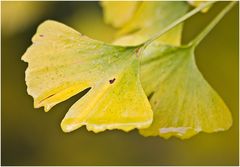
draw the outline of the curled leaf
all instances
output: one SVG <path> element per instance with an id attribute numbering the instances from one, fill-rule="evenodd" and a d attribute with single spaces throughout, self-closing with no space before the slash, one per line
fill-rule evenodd
<path id="1" fill-rule="evenodd" d="M 231 126 L 232 122 L 231 113 L 218 94 L 214 91 L 201 74 L 196 65 L 194 57 L 194 51 L 193 47 L 175 47 L 167 45 L 153 44 L 145 50 L 141 67 L 141 81 L 144 89 L 147 95 L 151 95 L 150 100 L 151 105 L 154 112 L 154 119 L 152 124 L 149 128 L 140 130 L 140 133 L 145 136 L 160 136 L 166 138 L 173 136 L 183 139 L 188 138 L 200 132 L 201 131 L 210 133 L 211 132 L 226 130 Z"/>
<path id="2" fill-rule="evenodd" d="M 139 47 L 124 47 L 114 46 L 98 41 L 91 39 L 60 23 L 53 21 L 46 21 L 40 25 L 32 40 L 33 44 L 28 49 L 21 59 L 28 63 L 28 67 L 26 71 L 26 83 L 28 88 L 28 92 L 34 99 L 34 106 L 38 108 L 44 105 L 45 111 L 49 110 L 55 105 L 71 97 L 87 88 L 91 88 L 89 92 L 72 106 L 66 115 L 61 124 L 63 131 L 68 132 L 72 131 L 86 124 L 88 130 L 99 132 L 108 129 L 119 129 L 127 131 L 137 128 L 146 128 L 152 123 L 152 111 L 147 98 L 141 86 L 138 73 L 139 59 L 137 53 Z"/>

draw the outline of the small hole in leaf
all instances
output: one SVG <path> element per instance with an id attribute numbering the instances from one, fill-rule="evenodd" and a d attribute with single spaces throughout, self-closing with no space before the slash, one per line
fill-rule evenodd
<path id="1" fill-rule="evenodd" d="M 113 84 L 114 83 L 116 79 L 114 78 L 108 81 L 110 82 L 108 83 Z"/>

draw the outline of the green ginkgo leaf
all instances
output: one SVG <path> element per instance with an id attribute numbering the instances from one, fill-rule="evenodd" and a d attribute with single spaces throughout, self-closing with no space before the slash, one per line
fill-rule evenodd
<path id="1" fill-rule="evenodd" d="M 175 136 L 183 139 L 191 137 L 201 131 L 209 133 L 228 129 L 232 123 L 231 115 L 227 107 L 219 96 L 211 87 L 204 78 L 197 68 L 194 57 L 194 47 L 176 47 L 167 45 L 153 44 L 145 50 L 141 67 L 141 81 L 144 89 L 147 95 L 151 95 L 150 100 L 151 105 L 154 112 L 154 119 L 152 124 L 149 128 L 140 130 L 140 133 L 145 136 L 156 136 L 158 135 L 165 138 Z"/>
<path id="2" fill-rule="evenodd" d="M 34 106 L 37 108 L 44 106 L 46 112 L 53 106 L 90 87 L 90 91 L 72 106 L 66 115 L 61 124 L 63 131 L 68 132 L 72 131 L 86 124 L 88 130 L 99 132 L 108 129 L 119 129 L 127 131 L 137 128 L 146 128 L 151 124 L 153 115 L 149 102 L 140 84 L 138 70 L 139 62 L 138 51 L 139 47 L 124 47 L 114 46 L 98 41 L 91 39 L 60 23 L 53 21 L 46 21 L 40 25 L 32 40 L 33 44 L 27 50 L 21 59 L 28 63 L 28 67 L 26 71 L 26 81 L 28 93 L 34 98 Z"/>
<path id="3" fill-rule="evenodd" d="M 119 31 L 119 38 L 113 43 L 118 45 L 129 46 L 137 45 L 145 42 L 155 34 L 161 31 L 176 20 L 182 16 L 188 11 L 189 5 L 185 2 L 181 1 L 177 2 L 167 1 L 145 1 L 141 3 L 132 19 Z M 154 42 L 157 42 L 175 45 L 179 45 L 181 40 L 182 24 L 180 24 L 163 35 L 157 40 Z"/>
<path id="4" fill-rule="evenodd" d="M 121 27 L 124 25 L 131 19 L 140 3 L 142 3 L 139 1 L 101 1 L 100 3 L 103 8 L 104 17 L 104 21 L 108 24 L 110 24 L 114 26 L 115 27 Z"/>

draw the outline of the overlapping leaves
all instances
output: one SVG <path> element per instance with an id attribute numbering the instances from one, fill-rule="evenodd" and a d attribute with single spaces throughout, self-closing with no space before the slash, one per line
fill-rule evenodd
<path id="1" fill-rule="evenodd" d="M 121 35 L 118 39 L 114 41 L 114 44 L 119 45 L 127 46 L 131 45 L 137 45 L 147 41 L 151 37 L 158 32 L 162 30 L 167 26 L 182 16 L 187 12 L 188 8 L 188 4 L 182 1 L 178 2 L 164 1 L 145 1 L 140 4 L 136 11 L 126 25 L 125 25 L 119 30 L 118 35 Z M 181 40 L 182 24 L 180 24 L 153 42 L 157 42 L 170 44 L 179 45 Z M 123 8 L 119 10 L 124 10 Z"/>
<path id="2" fill-rule="evenodd" d="M 231 114 L 223 101 L 207 82 L 197 68 L 194 57 L 194 49 L 196 45 L 181 46 L 181 33 L 183 24 L 179 24 L 146 47 L 141 44 L 149 40 L 153 35 L 162 30 L 187 12 L 188 6 L 186 2 L 137 2 L 124 4 L 128 9 L 126 13 L 122 13 L 123 10 L 111 11 L 111 2 L 103 2 L 102 4 L 105 9 L 105 20 L 116 27 L 121 27 L 119 33 L 120 37 L 114 43 L 122 46 L 115 46 L 91 39 L 62 24 L 52 21 L 45 22 L 40 25 L 37 32 L 33 38 L 33 45 L 27 50 L 22 59 L 29 64 L 26 74 L 26 81 L 28 88 L 28 93 L 34 97 L 34 107 L 44 106 L 45 111 L 87 88 L 91 88 L 88 93 L 71 107 L 62 122 L 62 129 L 67 133 L 86 124 L 88 130 L 99 132 L 108 129 L 120 129 L 126 131 L 136 128 L 140 129 L 140 133 L 146 136 L 158 135 L 166 138 L 173 136 L 185 139 L 201 131 L 212 132 L 228 129 L 232 124 Z M 120 19 L 114 21 L 115 17 Z M 150 104 L 147 99 L 149 95 Z"/>
<path id="3" fill-rule="evenodd" d="M 194 57 L 194 47 L 190 46 L 186 47 L 182 46 L 173 46 L 180 43 L 181 35 L 181 31 L 173 31 L 174 29 L 166 33 L 156 41 L 148 46 L 144 51 L 141 67 L 141 82 L 146 93 L 149 97 L 152 108 L 154 112 L 154 119 L 152 125 L 146 129 L 140 130 L 140 133 L 145 136 L 154 136 L 158 135 L 166 138 L 174 136 L 184 139 L 192 136 L 201 131 L 208 132 L 212 132 L 226 130 L 231 126 L 232 122 L 231 114 L 221 98 L 210 86 L 199 71 L 196 65 Z M 136 16 L 129 24 L 127 28 L 123 27 L 122 33 L 125 30 L 138 25 L 144 25 L 144 22 L 156 19 L 147 17 L 149 12 L 153 18 L 158 9 L 163 11 L 168 15 L 172 14 L 176 7 L 181 8 L 184 13 L 184 4 L 182 4 L 175 2 L 152 2 L 152 7 L 149 11 L 145 13 L 148 10 L 139 9 L 140 12 Z M 139 39 L 136 34 L 143 37 L 149 35 L 148 27 L 141 26 L 143 27 L 135 33 L 123 36 L 114 43 L 126 45 L 125 46 L 134 44 L 131 38 L 135 39 Z M 154 25 L 162 25 L 162 29 L 168 25 L 169 17 L 164 16 L 160 22 L 152 24 Z M 202 5 L 203 1 L 199 3 L 195 3 L 192 5 L 198 6 Z M 175 12 L 176 17 L 180 17 L 182 13 Z M 204 12 L 206 12 L 210 6 L 204 8 Z M 176 5 L 172 7 L 172 3 Z M 168 46 L 166 45 L 166 38 Z M 148 4 L 145 6 L 151 6 Z"/>

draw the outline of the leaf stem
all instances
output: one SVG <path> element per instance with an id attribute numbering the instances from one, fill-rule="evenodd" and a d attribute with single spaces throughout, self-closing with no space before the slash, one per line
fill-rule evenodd
<path id="1" fill-rule="evenodd" d="M 216 2 L 212 1 L 211 1 L 209 2 L 203 3 L 203 4 L 196 8 L 192 10 L 172 23 L 169 25 L 164 29 L 158 33 L 154 35 L 150 39 L 143 43 L 143 48 L 145 48 L 147 46 L 162 35 L 176 26 L 189 18 L 200 11 L 207 6 Z"/>
<path id="2" fill-rule="evenodd" d="M 187 45 L 190 46 L 196 47 L 207 35 L 217 24 L 226 14 L 226 13 L 230 11 L 230 10 L 236 3 L 236 1 L 232 1 L 234 2 L 231 2 L 216 16 L 203 30 Z"/>

